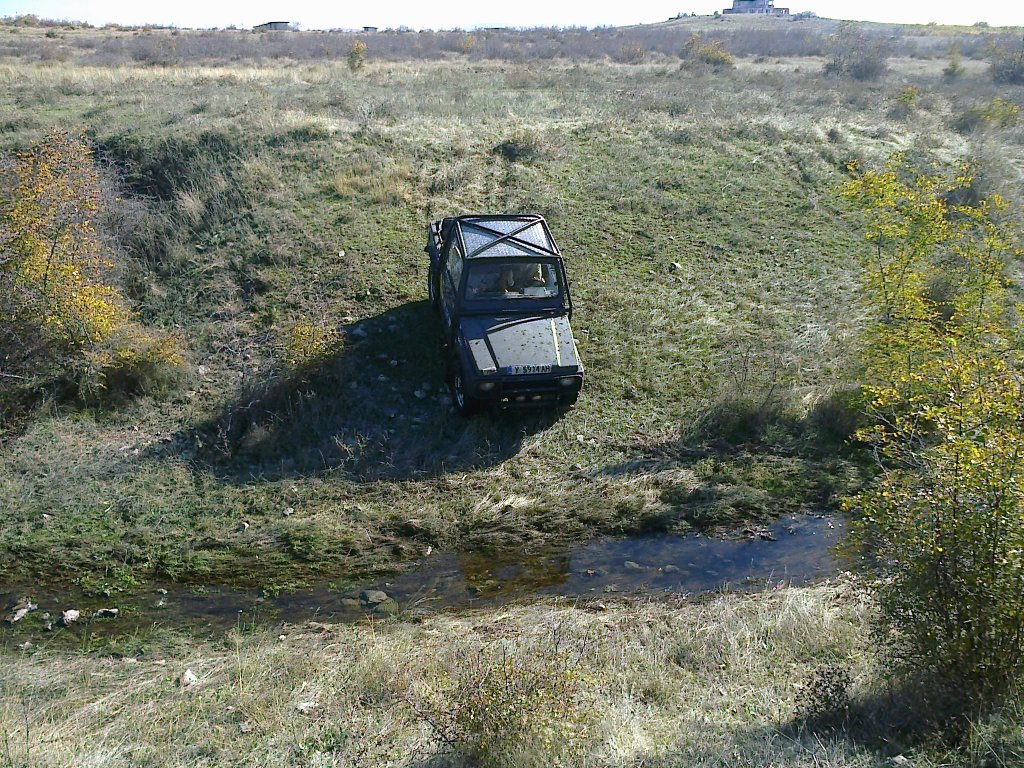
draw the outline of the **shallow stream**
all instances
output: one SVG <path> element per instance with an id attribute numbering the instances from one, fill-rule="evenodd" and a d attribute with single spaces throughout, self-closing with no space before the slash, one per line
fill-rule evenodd
<path id="1" fill-rule="evenodd" d="M 722 589 L 745 590 L 778 583 L 801 584 L 822 580 L 841 567 L 833 549 L 845 530 L 842 518 L 826 515 L 790 515 L 769 526 L 748 529 L 740 539 L 720 539 L 697 535 L 679 536 L 662 535 L 600 540 L 528 553 L 483 554 L 479 553 L 433 554 L 416 567 L 389 580 L 354 588 L 336 588 L 328 583 L 280 594 L 215 586 L 200 588 L 156 584 L 135 595 L 100 598 L 52 588 L 37 589 L 25 584 L 0 584 L 0 616 L 5 617 L 26 597 L 39 607 L 16 624 L 0 623 L 0 644 L 76 644 L 103 637 L 123 636 L 164 626 L 204 634 L 223 632 L 234 627 L 257 627 L 287 623 L 355 621 L 372 616 L 410 616 L 447 609 L 491 606 L 533 596 L 559 597 L 590 602 L 625 597 L 657 597 L 704 593 Z M 63 611 L 74 608 L 82 617 L 65 628 L 58 626 Z M 117 617 L 92 617 L 97 610 L 118 608 Z"/>

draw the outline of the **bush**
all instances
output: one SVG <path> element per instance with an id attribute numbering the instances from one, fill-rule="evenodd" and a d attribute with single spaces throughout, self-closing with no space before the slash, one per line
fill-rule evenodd
<path id="1" fill-rule="evenodd" d="M 869 552 L 878 575 L 873 585 L 881 608 L 878 630 L 898 674 L 929 697 L 922 704 L 950 714 L 989 708 L 1015 689 L 1024 670 L 1024 491 L 1020 486 L 1024 460 L 1020 447 L 1024 438 L 1024 375 L 1014 367 L 1017 333 L 1010 323 L 1005 262 L 1020 255 L 1004 218 L 1005 204 L 996 195 L 970 206 L 950 203 L 970 181 L 963 170 L 952 183 L 931 176 L 916 176 L 898 160 L 882 171 L 863 172 L 848 185 L 845 194 L 867 214 L 872 254 L 864 259 L 866 293 L 876 322 L 867 329 L 864 349 L 869 413 L 876 422 L 860 436 L 872 442 L 884 470 L 876 484 L 850 502 L 859 515 L 852 537 Z"/>
<path id="2" fill-rule="evenodd" d="M 128 324 L 102 343 L 89 348 L 71 364 L 71 379 L 77 388 L 79 398 L 85 402 L 93 402 L 143 393 L 150 394 L 166 393 L 177 388 L 185 378 L 185 361 L 182 355 L 180 339 L 172 335 L 148 332 L 136 324 Z"/>
<path id="3" fill-rule="evenodd" d="M 355 40 L 349 48 L 346 57 L 347 63 L 351 72 L 356 72 L 364 68 L 366 61 L 367 47 L 366 43 L 361 40 Z"/>
<path id="4" fill-rule="evenodd" d="M 948 81 L 958 80 L 966 71 L 962 61 L 962 57 L 958 48 L 954 46 L 950 49 L 949 56 L 949 60 L 947 65 L 943 70 L 943 76 Z"/>
<path id="5" fill-rule="evenodd" d="M 895 119 L 905 119 L 915 112 L 920 107 L 920 89 L 915 86 L 906 86 L 894 97 L 892 105 L 888 112 L 889 116 Z"/>
<path id="6" fill-rule="evenodd" d="M 987 127 L 1008 128 L 1014 126 L 1018 122 L 1021 110 L 1019 105 L 1001 98 L 997 97 L 987 104 L 976 104 L 964 110 L 953 122 L 952 128 L 957 131 L 965 134 L 972 133 Z"/>
<path id="7" fill-rule="evenodd" d="M 340 352 L 342 347 L 343 337 L 337 328 L 327 322 L 325 318 L 316 320 L 304 317 L 283 326 L 280 334 L 279 345 L 280 355 L 288 365 L 294 368 L 301 368 L 318 363 Z"/>
<path id="8" fill-rule="evenodd" d="M 796 714 L 798 719 L 813 728 L 817 729 L 844 726 L 849 718 L 851 702 L 850 691 L 853 681 L 849 671 L 842 665 L 835 663 L 829 663 L 816 668 L 798 692 Z"/>
<path id="9" fill-rule="evenodd" d="M 826 75 L 847 76 L 860 81 L 877 79 L 888 71 L 887 57 L 889 52 L 886 43 L 879 39 L 869 37 L 852 24 L 845 23 L 840 26 L 838 31 L 829 38 L 827 50 L 827 59 L 823 70 Z"/>
<path id="10" fill-rule="evenodd" d="M 996 43 L 992 43 L 989 48 L 990 72 L 994 82 L 1001 84 L 1024 84 L 1024 34 L 1019 39 L 1008 36 Z"/>
<path id="11" fill-rule="evenodd" d="M 6 163 L 8 194 L 0 203 L 0 307 L 8 320 L 0 334 L 0 355 L 8 376 L 39 383 L 57 378 L 73 380 L 82 393 L 97 394 L 115 380 L 132 390 L 173 380 L 172 370 L 185 364 L 176 341 L 169 336 L 144 330 L 136 321 L 127 301 L 114 284 L 117 273 L 112 250 L 95 224 L 102 215 L 103 199 L 99 175 L 92 161 L 92 152 L 83 138 L 56 130 Z"/>
<path id="12" fill-rule="evenodd" d="M 641 45 L 633 43 L 622 46 L 618 53 L 616 59 L 621 62 L 631 64 L 639 64 L 644 61 L 646 54 L 645 50 Z"/>
<path id="13" fill-rule="evenodd" d="M 716 70 L 735 69 L 735 60 L 731 53 L 725 49 L 722 42 L 717 40 L 704 42 L 699 34 L 694 33 L 684 46 L 681 56 L 683 60 L 683 66 L 688 68 L 699 67 L 704 67 Z"/>
<path id="14" fill-rule="evenodd" d="M 459 666 L 451 670 L 451 679 L 443 682 L 448 684 L 432 691 L 417 705 L 440 741 L 471 765 L 544 767 L 578 762 L 591 738 L 592 718 L 586 706 L 584 676 L 580 667 L 579 655 L 560 647 L 556 638 L 550 638 L 550 645 L 525 647 L 520 644 L 502 643 L 480 647 L 479 652 L 467 655 Z"/>

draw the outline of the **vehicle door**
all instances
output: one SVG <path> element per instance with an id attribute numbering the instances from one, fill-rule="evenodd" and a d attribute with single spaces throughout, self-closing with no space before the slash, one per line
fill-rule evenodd
<path id="1" fill-rule="evenodd" d="M 448 243 L 447 253 L 442 270 L 440 304 L 442 317 L 447 331 L 451 332 L 453 327 L 455 307 L 460 286 L 464 265 L 463 255 L 457 241 L 453 240 Z"/>

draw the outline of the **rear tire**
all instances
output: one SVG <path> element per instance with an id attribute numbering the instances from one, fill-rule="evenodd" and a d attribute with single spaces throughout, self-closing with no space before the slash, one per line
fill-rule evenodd
<path id="1" fill-rule="evenodd" d="M 570 408 L 576 404 L 580 393 L 578 390 L 559 399 L 559 406 L 566 408 Z"/>

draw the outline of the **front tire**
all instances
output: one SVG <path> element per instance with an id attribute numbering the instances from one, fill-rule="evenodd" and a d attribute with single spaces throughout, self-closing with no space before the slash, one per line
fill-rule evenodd
<path id="1" fill-rule="evenodd" d="M 480 408 L 480 401 L 468 393 L 461 365 L 457 360 L 453 360 L 451 364 L 450 377 L 450 386 L 455 407 L 460 414 L 467 416 L 477 412 Z"/>

